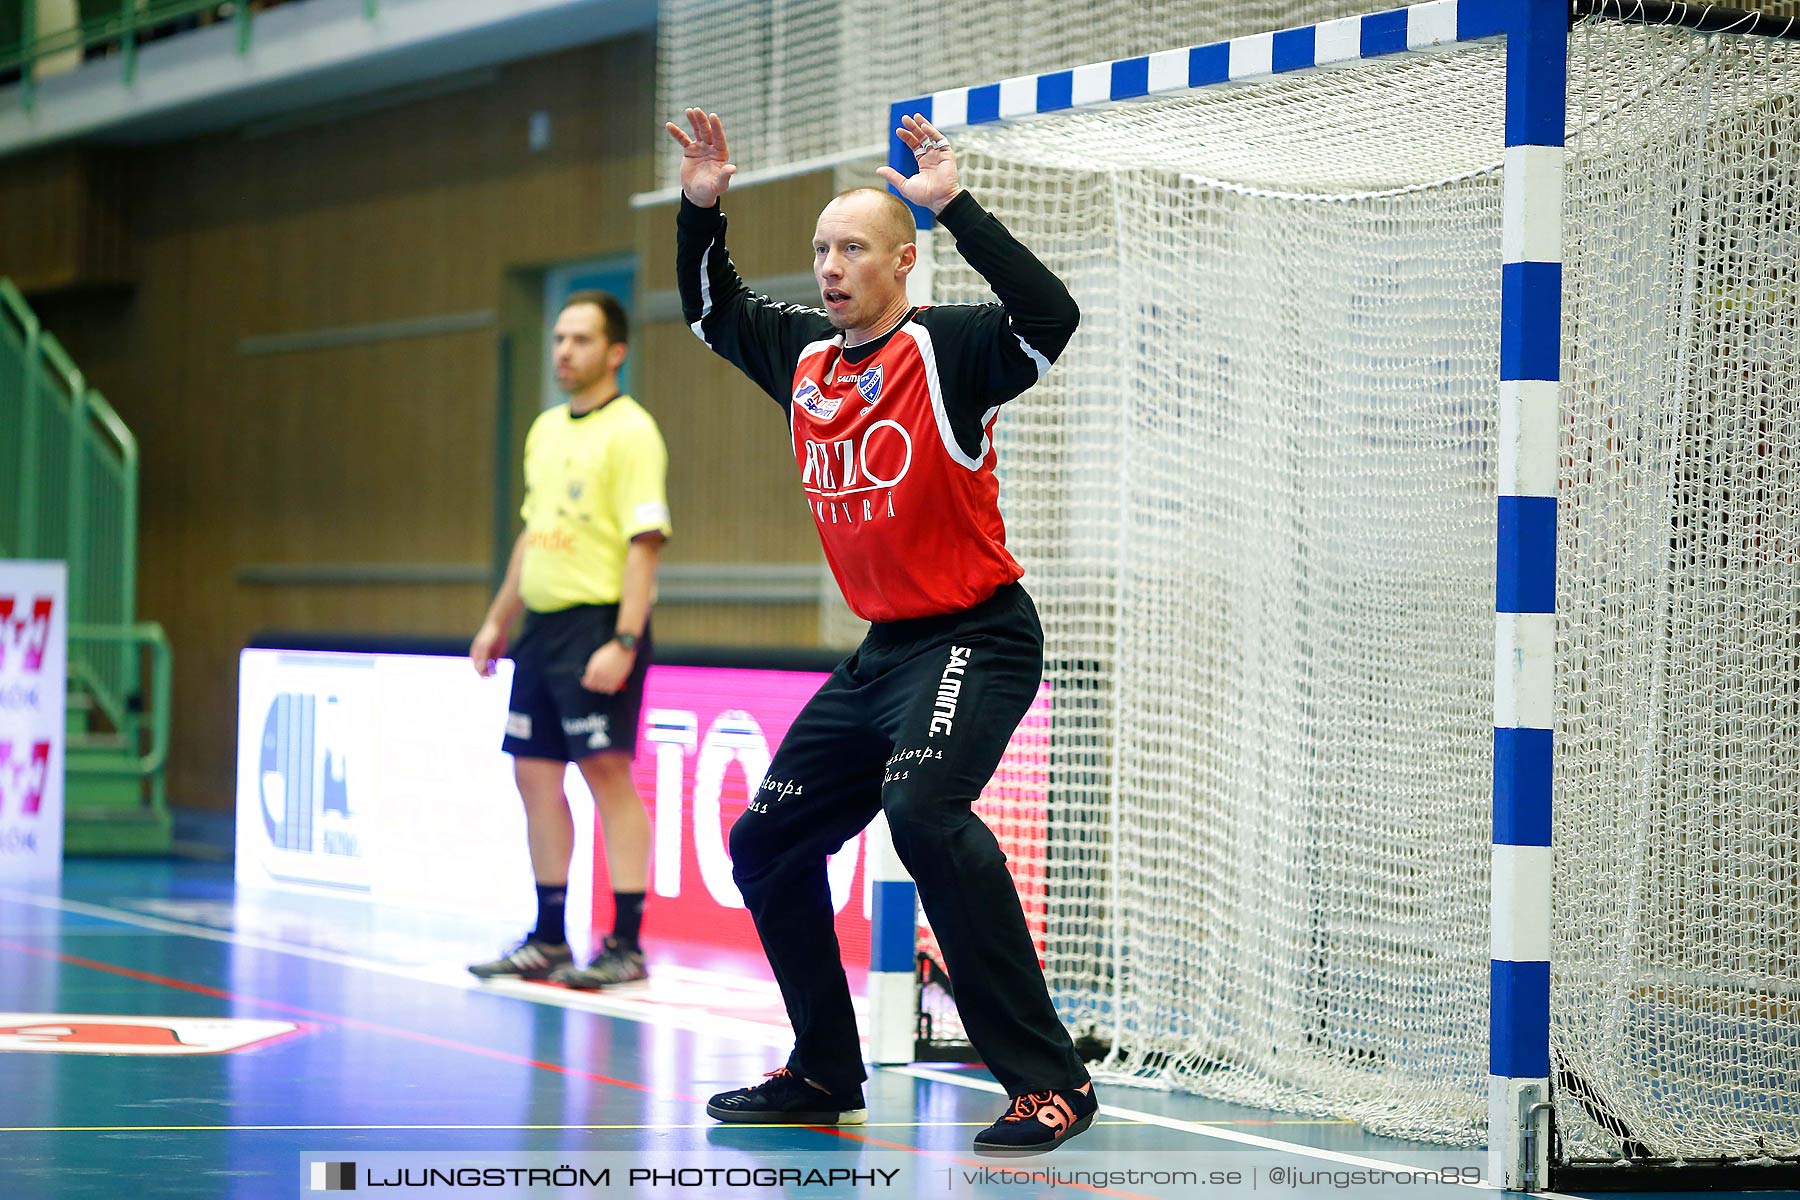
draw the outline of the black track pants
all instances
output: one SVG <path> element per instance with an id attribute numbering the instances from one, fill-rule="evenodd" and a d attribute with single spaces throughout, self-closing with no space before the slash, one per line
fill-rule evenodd
<path id="1" fill-rule="evenodd" d="M 956 614 L 874 625 L 865 641 L 831 676 L 798 717 L 775 754 L 763 785 L 730 833 L 734 878 L 754 919 L 797 1036 L 789 1068 L 836 1091 L 865 1080 L 849 992 L 833 927 L 825 858 L 884 811 L 897 852 L 913 878 L 946 960 L 965 1029 L 985 1064 L 1009 1093 L 1080 1086 L 1088 1076 L 1050 1001 L 1018 897 L 997 841 L 971 809 L 1040 688 L 1043 632 L 1025 589 L 1012 583 L 973 609 Z"/>

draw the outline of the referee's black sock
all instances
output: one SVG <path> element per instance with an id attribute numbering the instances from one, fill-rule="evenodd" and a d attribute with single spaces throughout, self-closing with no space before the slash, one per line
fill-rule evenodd
<path id="1" fill-rule="evenodd" d="M 614 927 L 612 936 L 622 948 L 628 951 L 638 950 L 646 893 L 641 891 L 633 892 L 614 891 L 615 909 Z"/>
<path id="2" fill-rule="evenodd" d="M 549 885 L 539 883 L 536 887 L 538 909 L 537 924 L 529 936 L 531 940 L 552 945 L 561 945 L 567 942 L 565 918 L 566 884 Z"/>

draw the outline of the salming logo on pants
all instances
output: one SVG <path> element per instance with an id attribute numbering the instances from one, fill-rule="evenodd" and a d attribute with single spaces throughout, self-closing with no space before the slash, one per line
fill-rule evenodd
<path id="1" fill-rule="evenodd" d="M 928 732 L 929 737 L 947 736 L 952 732 L 955 715 L 962 688 L 963 676 L 968 668 L 970 651 L 967 647 L 951 646 L 948 660 L 938 687 L 937 698 Z"/>

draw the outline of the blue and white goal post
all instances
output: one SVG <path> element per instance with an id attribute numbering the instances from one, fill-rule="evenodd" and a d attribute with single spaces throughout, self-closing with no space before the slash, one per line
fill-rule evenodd
<path id="1" fill-rule="evenodd" d="M 1497 373 L 1473 389 L 1471 426 L 1486 430 L 1494 452 L 1486 490 L 1492 586 L 1492 737 L 1473 751 L 1491 760 L 1491 847 L 1466 847 L 1488 879 L 1486 992 L 1486 1140 L 1491 1184 L 1511 1189 L 1542 1190 L 1555 1181 L 1557 1124 L 1552 1062 L 1552 800 L 1563 736 L 1558 720 L 1559 454 L 1565 454 L 1570 323 L 1565 317 L 1565 131 L 1570 129 L 1569 70 L 1572 30 L 1582 16 L 1673 28 L 1679 38 L 1792 37 L 1793 30 L 1748 14 L 1647 4 L 1573 6 L 1561 0 L 1435 0 L 1406 8 L 922 95 L 892 105 L 890 127 L 909 114 L 923 114 L 959 149 L 1005 133 L 1011 144 L 1103 114 L 1224 89 L 1247 96 L 1279 82 L 1423 55 L 1448 56 L 1479 44 L 1505 56 L 1488 101 L 1504 108 L 1503 143 L 1491 147 L 1498 178 L 1497 262 L 1462 281 L 1467 291 L 1493 293 Z M 878 1059 L 899 1056 L 912 1029 L 911 991 L 892 981 L 911 971 L 912 896 L 899 871 L 877 884 Z M 1571 1098 L 1625 1148 L 1619 1158 L 1649 1157 L 1630 1117 L 1609 1117 L 1604 1086 Z M 931 212 L 915 209 L 921 241 L 919 278 L 956 269 Z M 1409 948 L 1384 930 L 1356 954 L 1426 962 L 1437 947 Z M 1635 977 L 1616 986 L 1614 1003 L 1627 1009 L 1666 994 Z M 1359 1045 L 1354 1062 L 1392 1064 L 1410 1052 L 1403 1038 L 1390 1046 Z M 1061 157 L 1045 156 L 1058 169 L 1079 170 L 1081 155 L 1108 143 L 1092 137 Z M 1481 1137 L 1452 1123 L 1414 1133 L 1466 1144 Z M 912 152 L 893 136 L 889 164 L 907 176 L 916 169 Z M 1192 355 L 1222 374 L 1236 367 L 1198 343 Z M 972 183 L 972 190 L 1011 225 L 1019 215 Z M 1098 974 L 1095 988 L 1116 989 L 1130 962 Z M 1061 601 L 1054 578 L 1035 594 L 1047 614 Z M 1169 170 L 1225 178 L 1228 167 L 1174 165 Z M 1237 1021 L 1207 1045 L 1230 1046 L 1244 1025 Z M 1800 1152 L 1778 1145 L 1765 1155 L 1795 1165 Z M 1127 622 L 1129 582 L 1120 579 L 1119 622 Z M 1568 870 L 1613 871 L 1615 866 L 1591 862 L 1564 864 Z M 1113 755 L 1115 774 L 1133 769 L 1125 749 Z M 1230 1062 L 1232 1051 L 1207 1049 L 1194 1057 Z M 1426 996 L 1436 983 L 1428 973 L 1410 985 Z M 1094 872 L 1123 871 L 1116 860 L 1096 861 Z M 1281 193 L 1280 185 L 1258 177 L 1249 186 Z M 1126 1005 L 1114 996 L 1102 1013 L 1117 1015 Z M 1785 49 L 1778 64 L 1785 77 L 1795 64 Z M 962 298 L 926 285 L 940 303 Z M 1773 1034 L 1778 1046 L 1792 1036 L 1785 1025 Z M 1198 546 L 1209 536 L 1204 521 L 1193 535 Z M 1312 951 L 1303 945 L 1294 960 L 1309 964 Z M 1217 951 L 1195 947 L 1196 964 Z M 882 913 L 882 898 L 906 912 Z M 1075 288 L 1077 299 L 1088 312 L 1091 298 Z M 1313 1104 L 1335 1103 L 1326 1089 Z M 1705 306 L 1708 285 L 1693 285 Z M 1172 233 L 1167 254 L 1182 253 Z M 1320 1001 L 1320 1029 L 1331 1018 Z M 1380 365 L 1357 368 L 1371 379 Z M 1009 528 L 1022 518 L 1009 507 Z"/>

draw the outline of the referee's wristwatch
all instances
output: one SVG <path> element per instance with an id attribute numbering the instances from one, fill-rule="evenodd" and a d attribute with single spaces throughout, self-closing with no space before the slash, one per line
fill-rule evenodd
<path id="1" fill-rule="evenodd" d="M 633 633 L 617 631 L 611 640 L 630 652 L 635 653 L 639 642 L 639 635 Z"/>

